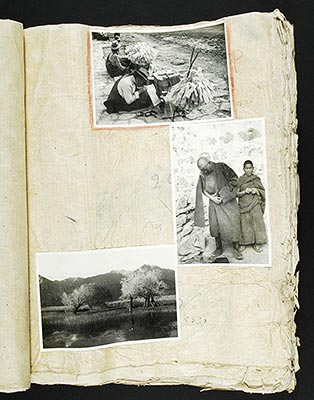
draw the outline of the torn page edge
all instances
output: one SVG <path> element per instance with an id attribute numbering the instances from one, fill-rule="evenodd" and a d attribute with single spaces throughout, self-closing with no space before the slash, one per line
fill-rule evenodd
<path id="1" fill-rule="evenodd" d="M 287 263 L 287 280 L 285 289 L 282 292 L 282 301 L 288 300 L 290 303 L 289 315 L 291 316 L 289 330 L 291 341 L 291 351 L 290 366 L 293 378 L 287 390 L 290 392 L 295 388 L 296 383 L 295 372 L 299 370 L 298 351 L 299 340 L 296 335 L 295 313 L 299 307 L 298 296 L 298 287 L 299 275 L 295 273 L 299 257 L 297 238 L 297 215 L 300 199 L 299 178 L 297 170 L 298 160 L 298 155 L 297 151 L 298 139 L 296 132 L 297 128 L 296 108 L 297 94 L 295 64 L 294 62 L 295 56 L 293 30 L 293 26 L 289 23 L 281 12 L 277 9 L 273 13 L 276 32 L 281 43 L 281 51 L 282 69 L 286 78 L 284 82 L 282 101 L 282 124 L 284 136 L 285 154 L 285 164 L 288 171 L 286 175 L 287 200 L 286 207 L 290 210 L 289 219 L 289 231 L 287 235 L 285 250 L 285 259 Z"/>

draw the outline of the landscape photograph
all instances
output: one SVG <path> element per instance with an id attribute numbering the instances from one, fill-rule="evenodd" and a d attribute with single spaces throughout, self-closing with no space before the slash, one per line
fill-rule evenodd
<path id="1" fill-rule="evenodd" d="M 75 349 L 109 345 L 124 342 L 178 338 L 177 287 L 176 288 L 175 250 L 174 246 L 144 246 L 144 247 L 63 253 L 38 253 L 37 258 L 38 286 L 40 321 L 39 327 L 43 350 L 56 349 Z"/>

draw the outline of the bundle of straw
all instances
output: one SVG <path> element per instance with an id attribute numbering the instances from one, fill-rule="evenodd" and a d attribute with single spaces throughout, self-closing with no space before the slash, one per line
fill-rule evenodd
<path id="1" fill-rule="evenodd" d="M 176 85 L 172 89 L 170 93 L 170 100 L 174 105 L 180 109 L 185 110 L 191 110 L 201 105 L 206 104 L 213 100 L 214 89 L 215 85 L 203 76 L 201 67 L 197 69 L 189 69 L 189 75 L 184 78 Z"/>
<path id="2" fill-rule="evenodd" d="M 154 60 L 156 59 L 157 55 L 157 51 L 153 48 L 145 43 L 139 42 L 137 43 L 136 43 L 126 47 L 126 55 L 131 62 L 138 65 L 145 65 L 149 64 Z"/>

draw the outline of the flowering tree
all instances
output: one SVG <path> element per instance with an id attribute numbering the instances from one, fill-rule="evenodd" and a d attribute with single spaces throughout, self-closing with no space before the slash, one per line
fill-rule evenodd
<path id="1" fill-rule="evenodd" d="M 74 289 L 72 293 L 68 294 L 64 292 L 61 299 L 63 304 L 76 314 L 80 308 L 81 307 L 85 305 L 88 305 L 88 302 L 92 299 L 94 292 L 94 285 L 90 283 L 91 284 L 83 284 L 78 288 Z"/>
<path id="2" fill-rule="evenodd" d="M 148 307 L 151 306 L 156 306 L 158 305 L 155 299 L 161 295 L 168 286 L 160 279 L 158 272 L 151 269 L 152 270 L 138 270 L 134 272 L 129 274 L 122 280 L 121 284 L 122 298 L 130 300 L 130 312 L 133 308 L 133 302 L 134 298 L 144 298 L 144 306 Z"/>

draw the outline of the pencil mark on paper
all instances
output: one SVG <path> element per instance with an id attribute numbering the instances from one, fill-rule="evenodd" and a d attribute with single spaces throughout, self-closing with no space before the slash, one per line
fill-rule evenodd
<path id="1" fill-rule="evenodd" d="M 65 217 L 73 222 L 78 223 L 76 222 L 78 221 L 73 218 L 69 216 L 65 216 Z"/>
<path id="2" fill-rule="evenodd" d="M 159 184 L 160 179 L 158 174 L 154 174 L 152 177 L 153 182 L 154 180 L 154 184 L 153 188 L 156 189 L 154 188 L 159 188 L 160 186 L 160 182 Z"/>

